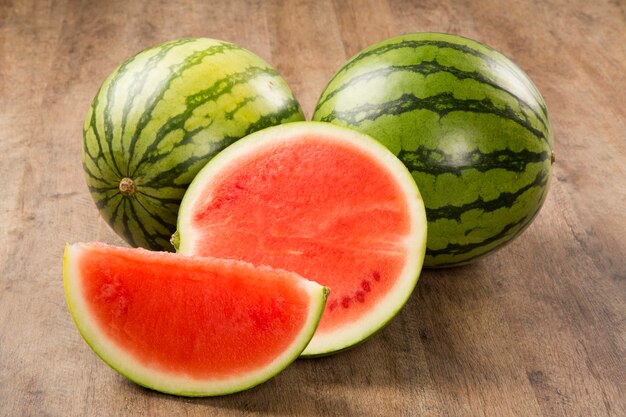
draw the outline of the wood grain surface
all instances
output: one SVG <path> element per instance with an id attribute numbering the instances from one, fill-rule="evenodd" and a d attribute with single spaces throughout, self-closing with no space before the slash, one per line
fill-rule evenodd
<path id="1" fill-rule="evenodd" d="M 423 0 L 302 1 L 186 0 L 130 1 L 0 0 L 0 298 L 0 416 L 457 416 L 626 416 L 626 3 L 622 0 L 590 2 L 585 0 L 483 1 Z M 424 271 L 408 304 L 384 330 L 357 348 L 331 357 L 298 361 L 269 382 L 247 392 L 218 398 L 189 399 L 159 394 L 134 385 L 107 367 L 82 340 L 69 315 L 62 288 L 62 254 L 64 242 L 95 241 L 124 244 L 100 218 L 84 182 L 81 164 L 82 125 L 87 109 L 101 82 L 114 67 L 139 50 L 167 40 L 192 36 L 214 37 L 234 42 L 254 51 L 275 66 L 291 86 L 309 116 L 329 77 L 347 58 L 369 44 L 394 35 L 419 31 L 440 31 L 461 34 L 486 43 L 512 57 L 535 81 L 547 101 L 555 134 L 556 161 L 551 192 L 536 221 L 519 239 L 494 255 L 467 267 Z"/>

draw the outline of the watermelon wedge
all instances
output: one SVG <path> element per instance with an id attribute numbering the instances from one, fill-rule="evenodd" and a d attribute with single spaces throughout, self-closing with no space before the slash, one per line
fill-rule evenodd
<path id="1" fill-rule="evenodd" d="M 170 253 L 115 247 L 99 244 L 76 244 L 66 246 L 64 260 L 64 287 L 71 314 L 83 338 L 104 361 L 127 378 L 143 386 L 166 393 L 189 396 L 208 396 L 232 393 L 252 387 L 274 376 L 297 358 L 312 337 L 323 310 L 327 289 L 294 273 L 263 267 L 255 267 L 245 262 L 210 258 L 186 257 Z"/>
<path id="2" fill-rule="evenodd" d="M 172 240 L 179 253 L 185 254 L 245 260 L 256 265 L 266 265 L 291 271 L 332 288 L 318 330 L 302 355 L 317 356 L 340 351 L 361 342 L 384 326 L 404 305 L 415 287 L 423 262 L 426 238 L 426 217 L 419 191 L 406 167 L 380 143 L 358 132 L 326 123 L 312 122 L 295 122 L 254 133 L 227 148 L 211 160 L 197 175 L 184 197 L 179 213 L 177 231 Z"/>

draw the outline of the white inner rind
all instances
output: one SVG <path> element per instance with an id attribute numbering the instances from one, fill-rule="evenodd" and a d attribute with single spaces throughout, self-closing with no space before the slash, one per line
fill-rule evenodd
<path id="1" fill-rule="evenodd" d="M 381 144 L 370 137 L 349 129 L 321 122 L 295 122 L 269 128 L 252 134 L 228 147 L 209 162 L 194 179 L 183 198 L 179 212 L 177 228 L 180 236 L 179 254 L 194 254 L 199 235 L 192 226 L 192 213 L 205 189 L 207 182 L 218 176 L 222 170 L 232 167 L 240 157 L 258 154 L 258 148 L 266 149 L 300 137 L 318 135 L 327 140 L 334 140 L 340 143 L 348 143 L 361 150 L 388 169 L 406 196 L 411 227 L 404 242 L 408 254 L 404 268 L 395 283 L 370 311 L 355 321 L 331 331 L 317 331 L 304 351 L 302 356 L 313 356 L 327 354 L 353 346 L 373 334 L 393 318 L 406 302 L 416 285 L 423 263 L 426 247 L 426 218 L 424 205 L 417 187 L 410 173 L 400 160 Z"/>
<path id="2" fill-rule="evenodd" d="M 189 396 L 208 396 L 228 394 L 248 389 L 269 379 L 285 368 L 299 356 L 310 340 L 319 322 L 325 303 L 327 289 L 317 283 L 303 279 L 297 279 L 309 297 L 310 303 L 307 318 L 299 333 L 287 349 L 269 363 L 252 371 L 234 374 L 224 378 L 196 378 L 174 372 L 165 372 L 151 367 L 141 362 L 135 357 L 112 341 L 98 324 L 96 319 L 89 311 L 80 283 L 90 277 L 82 277 L 77 266 L 80 258 L 84 253 L 88 253 L 88 245 L 75 244 L 66 246 L 64 258 L 64 287 L 71 314 L 81 335 L 98 356 L 119 373 L 138 384 L 161 392 Z M 219 346 L 220 341 L 216 340 L 214 345 Z"/>

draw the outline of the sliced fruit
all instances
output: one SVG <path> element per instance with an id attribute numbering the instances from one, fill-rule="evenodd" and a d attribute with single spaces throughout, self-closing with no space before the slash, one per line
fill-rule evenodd
<path id="1" fill-rule="evenodd" d="M 294 273 L 263 267 L 256 267 L 241 261 L 182 256 L 165 252 L 152 252 L 141 249 L 118 248 L 101 244 L 77 244 L 66 246 L 64 260 L 64 286 L 69 308 L 81 335 L 97 354 L 115 370 L 140 385 L 167 393 L 190 396 L 203 396 L 227 394 L 247 389 L 271 378 L 298 357 L 313 335 L 323 310 L 327 289 Z"/>
<path id="2" fill-rule="evenodd" d="M 181 254 L 223 257 L 290 270 L 332 289 L 318 330 L 303 355 L 309 356 L 328 354 L 353 346 L 374 333 L 390 320 L 406 302 L 415 286 L 421 269 L 425 250 L 426 218 L 419 192 L 409 172 L 397 158 L 378 142 L 358 132 L 324 123 L 298 122 L 266 129 L 251 135 L 228 147 L 206 165 L 192 182 L 181 204 L 174 244 Z"/>

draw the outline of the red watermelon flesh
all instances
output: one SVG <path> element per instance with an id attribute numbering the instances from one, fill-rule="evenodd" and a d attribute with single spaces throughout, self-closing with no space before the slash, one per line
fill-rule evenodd
<path id="1" fill-rule="evenodd" d="M 228 148 L 210 162 L 195 179 L 185 197 L 179 213 L 179 253 L 240 259 L 259 265 L 267 265 L 293 271 L 332 289 L 319 327 L 305 355 L 318 355 L 340 350 L 359 342 L 385 324 L 403 305 L 416 283 L 424 254 L 425 216 L 419 193 L 409 173 L 393 155 L 373 140 L 351 131 L 326 124 L 308 122 L 290 124 L 257 133 Z"/>
<path id="2" fill-rule="evenodd" d="M 82 335 L 89 344 L 110 366 L 137 383 L 161 391 L 184 395 L 213 395 L 234 392 L 260 383 L 284 368 L 299 355 L 310 339 L 321 315 L 326 292 L 325 288 L 294 273 L 263 267 L 259 268 L 240 261 L 182 256 L 168 253 L 115 247 L 99 244 L 79 244 L 66 247 L 64 276 L 66 293 L 72 315 Z"/>

